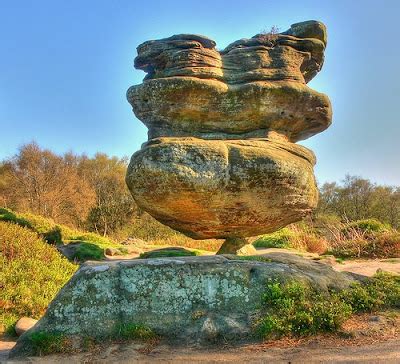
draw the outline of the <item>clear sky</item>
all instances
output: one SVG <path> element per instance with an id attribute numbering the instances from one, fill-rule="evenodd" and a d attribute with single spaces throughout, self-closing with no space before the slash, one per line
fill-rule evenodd
<path id="1" fill-rule="evenodd" d="M 180 33 L 195 33 L 210 36 L 221 49 L 234 40 L 251 36 L 275 24 L 283 32 L 293 23 L 311 19 L 323 21 L 328 27 L 328 44 L 324 68 L 309 85 L 313 88 L 329 95 L 333 105 L 334 116 L 332 126 L 326 131 L 301 143 L 314 150 L 317 156 L 316 176 L 319 182 L 339 180 L 347 173 L 363 176 L 379 183 L 400 185 L 400 59 L 399 32 L 400 0 L 316 0 L 257 0 L 138 1 L 132 0 L 50 0 L 0 0 L 0 158 L 12 156 L 21 144 L 35 140 L 42 146 L 60 153 L 70 150 L 91 155 L 98 151 L 117 156 L 132 155 L 147 138 L 145 127 L 133 115 L 124 94 L 130 85 L 140 83 L 145 73 L 132 68 L 137 45 L 147 40 L 161 38 Z"/>

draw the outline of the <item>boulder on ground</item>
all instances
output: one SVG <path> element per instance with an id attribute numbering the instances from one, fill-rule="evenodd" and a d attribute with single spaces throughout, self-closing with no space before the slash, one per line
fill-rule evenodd
<path id="1" fill-rule="evenodd" d="M 82 337 L 103 338 L 115 336 L 121 327 L 139 325 L 149 331 L 171 340 L 205 340 L 217 338 L 245 338 L 253 334 L 254 320 L 259 316 L 266 285 L 276 280 L 285 281 L 294 279 L 304 281 L 322 291 L 346 289 L 354 280 L 353 276 L 335 271 L 327 265 L 290 254 L 267 255 L 264 262 L 260 256 L 254 257 L 259 260 L 244 260 L 232 255 L 163 258 L 105 262 L 98 263 L 92 262 L 85 263 L 64 287 L 49 307 L 45 315 L 31 331 L 22 336 L 11 353 L 12 357 L 31 354 L 30 332 L 55 333 L 76 338 Z"/>
<path id="2" fill-rule="evenodd" d="M 31 318 L 27 317 L 23 317 L 19 319 L 15 325 L 15 331 L 18 336 L 20 336 L 32 328 L 38 321 L 38 320 Z"/>

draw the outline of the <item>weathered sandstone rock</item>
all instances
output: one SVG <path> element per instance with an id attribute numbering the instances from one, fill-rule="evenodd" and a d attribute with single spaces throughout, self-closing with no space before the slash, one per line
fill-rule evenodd
<path id="1" fill-rule="evenodd" d="M 267 283 L 276 279 L 282 281 L 296 279 L 308 282 L 321 291 L 346 288 L 354 281 L 353 277 L 345 273 L 339 273 L 323 263 L 313 261 L 289 254 L 267 254 L 267 262 L 238 260 L 234 257 L 213 256 L 148 259 L 139 260 L 89 263 L 84 264 L 64 287 L 50 305 L 44 316 L 31 331 L 21 336 L 10 357 L 15 357 L 32 354 L 30 335 L 34 332 L 56 333 L 74 338 L 73 342 L 79 343 L 79 338 L 83 339 L 88 337 L 102 339 L 118 335 L 118 330 L 122 325 L 139 324 L 170 340 L 204 340 L 220 338 L 242 338 L 252 333 L 252 327 L 259 314 L 263 296 Z"/>
<path id="2" fill-rule="evenodd" d="M 220 52 L 215 48 L 216 44 L 213 40 L 200 35 L 188 34 L 182 34 L 158 40 L 147 41 L 137 47 L 138 55 L 135 60 L 135 67 L 148 73 L 145 80 L 152 79 L 179 76 L 191 76 L 201 78 L 215 78 L 231 84 L 265 80 L 291 80 L 304 83 L 312 79 L 321 68 L 324 60 L 324 50 L 327 42 L 326 29 L 322 23 L 314 21 L 293 24 L 289 30 L 280 34 L 259 34 L 249 39 L 241 39 L 231 44 Z"/>
<path id="3" fill-rule="evenodd" d="M 129 88 L 127 96 L 135 114 L 149 129 L 149 142 L 131 158 L 126 180 L 132 194 L 139 206 L 163 223 L 194 238 L 229 238 L 218 253 L 239 252 L 246 243 L 245 237 L 274 231 L 305 216 L 317 205 L 317 191 L 313 174 L 314 156 L 310 151 L 292 143 L 310 137 L 328 128 L 332 118 L 331 105 L 327 96 L 311 89 L 306 85 L 320 70 L 323 64 L 327 37 L 325 26 L 316 20 L 291 25 L 290 30 L 277 34 L 273 32 L 258 34 L 251 38 L 237 40 L 219 52 L 214 41 L 204 36 L 189 34 L 182 34 L 162 39 L 145 42 L 138 47 L 134 66 L 148 73 L 143 83 Z"/>
<path id="4" fill-rule="evenodd" d="M 266 137 L 271 130 L 286 136 L 292 141 L 302 140 L 326 129 L 331 124 L 331 108 L 329 100 L 326 96 L 313 90 L 301 83 L 281 81 L 277 82 L 254 82 L 231 86 L 217 80 L 204 80 L 192 77 L 171 77 L 146 81 L 142 85 L 132 86 L 128 91 L 127 96 L 137 117 L 144 122 L 149 129 L 149 139 L 162 136 L 195 136 L 207 139 L 241 139 Z"/>
<path id="5" fill-rule="evenodd" d="M 279 139 L 245 140 L 205 140 L 193 138 L 161 138 L 150 141 L 139 151 L 133 155 L 128 169 L 126 181 L 137 203 L 159 221 L 194 238 L 200 239 L 236 236 L 251 236 L 274 231 L 288 224 L 299 220 L 312 210 L 317 204 L 317 191 L 313 175 L 314 155 L 304 147 Z"/>
<path id="6" fill-rule="evenodd" d="M 32 328 L 38 321 L 38 320 L 31 318 L 27 317 L 23 317 L 19 319 L 15 325 L 15 331 L 18 336 L 20 336 Z"/>
<path id="7" fill-rule="evenodd" d="M 183 34 L 159 40 L 146 42 L 138 47 L 138 55 L 135 61 L 135 67 L 148 72 L 143 84 L 132 86 L 127 93 L 127 97 L 133 108 L 135 115 L 149 127 L 149 139 L 162 136 L 196 136 L 208 139 L 246 139 L 250 137 L 263 137 L 273 130 L 285 135 L 293 142 L 305 139 L 326 129 L 331 123 L 332 114 L 329 100 L 326 96 L 311 89 L 305 85 L 322 67 L 326 42 L 326 29 L 322 23 L 311 21 L 293 25 L 288 31 L 280 34 L 259 34 L 249 39 L 243 39 L 236 41 L 219 53 L 215 48 L 215 42 L 203 36 L 187 34 Z"/>

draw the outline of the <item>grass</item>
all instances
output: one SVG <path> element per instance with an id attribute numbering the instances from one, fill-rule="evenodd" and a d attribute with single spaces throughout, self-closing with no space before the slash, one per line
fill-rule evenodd
<path id="1" fill-rule="evenodd" d="M 323 219 L 315 224 L 309 221 L 308 223 L 303 222 L 291 225 L 273 233 L 260 236 L 252 244 L 258 248 L 273 248 L 294 249 L 307 252 L 321 254 L 330 254 L 340 258 L 365 258 L 369 259 L 384 258 L 395 258 L 400 256 L 400 232 L 383 223 L 375 219 L 366 219 L 345 223 L 332 219 Z"/>
<path id="2" fill-rule="evenodd" d="M 81 262 L 83 262 L 87 260 L 100 260 L 104 259 L 104 248 L 103 248 L 98 245 L 86 241 L 82 241 L 76 240 L 78 241 L 74 241 L 74 243 L 80 243 L 71 259 Z"/>
<path id="3" fill-rule="evenodd" d="M 104 258 L 104 250 L 107 248 L 116 248 L 122 251 L 127 248 L 122 245 L 116 243 L 110 239 L 91 232 L 83 232 L 60 224 L 56 224 L 53 220 L 29 213 L 17 213 L 5 208 L 0 208 L 0 221 L 11 222 L 20 226 L 28 228 L 36 233 L 49 244 L 58 244 L 81 243 L 72 259 L 81 262 L 87 260 L 100 260 Z"/>
<path id="4" fill-rule="evenodd" d="M 349 288 L 340 292 L 332 292 L 326 293 L 317 291 L 304 282 L 292 281 L 286 283 L 272 282 L 268 285 L 263 297 L 264 314 L 257 324 L 256 328 L 257 334 L 263 338 L 275 338 L 283 336 L 305 336 L 323 332 L 334 332 L 341 328 L 342 324 L 353 314 L 363 312 L 371 312 L 384 309 L 400 308 L 400 276 L 381 273 L 371 278 L 364 284 L 356 283 Z"/>
<path id="5" fill-rule="evenodd" d="M 152 329 L 142 324 L 134 323 L 125 323 L 118 326 L 117 331 L 115 335 L 115 339 L 131 340 L 138 339 L 143 340 L 147 340 L 155 338 L 156 336 Z"/>
<path id="6" fill-rule="evenodd" d="M 42 315 L 50 302 L 61 288 L 69 279 L 78 267 L 61 256 L 55 247 L 44 242 L 38 234 L 25 227 L 25 228 L 12 223 L 0 221 L 0 322 L 0 332 L 13 333 L 13 328 L 16 321 L 23 316 L 38 318 Z"/>
<path id="7" fill-rule="evenodd" d="M 30 334 L 28 339 L 31 345 L 35 355 L 41 356 L 50 354 L 55 353 L 65 353 L 71 351 L 70 341 L 65 335 L 58 333 L 35 332 Z"/>
<path id="8" fill-rule="evenodd" d="M 236 260 L 251 261 L 268 262 L 273 262 L 273 260 L 269 258 L 262 256 L 252 255 L 254 256 L 236 256 L 231 260 Z M 229 256 L 227 257 L 230 259 L 231 259 Z"/>
<path id="9" fill-rule="evenodd" d="M 296 225 L 291 225 L 288 227 L 283 228 L 273 233 L 260 236 L 252 244 L 257 248 L 273 248 L 294 249 L 314 253 L 322 254 L 326 252 L 328 248 L 328 242 L 322 237 L 317 235 L 313 229 L 303 224 L 298 224 Z"/>
<path id="10" fill-rule="evenodd" d="M 141 239 L 147 242 L 151 245 L 164 246 L 174 246 L 211 251 L 217 251 L 223 243 L 223 240 L 219 239 L 195 240 L 188 237 L 181 233 L 174 230 L 169 227 L 162 224 L 145 212 L 141 217 L 133 220 L 130 225 L 121 230 L 116 237 L 120 240 L 125 239 L 127 236 Z"/>
<path id="11" fill-rule="evenodd" d="M 196 256 L 201 255 L 201 252 L 196 250 L 190 250 L 182 248 L 177 248 L 173 247 L 171 248 L 164 248 L 150 251 L 140 254 L 140 259 L 153 258 L 174 257 L 192 256 Z"/>
<path id="12" fill-rule="evenodd" d="M 254 241 L 253 245 L 257 248 L 291 248 L 291 240 L 294 236 L 294 232 L 287 228 L 283 228 L 274 233 L 263 235 Z"/>

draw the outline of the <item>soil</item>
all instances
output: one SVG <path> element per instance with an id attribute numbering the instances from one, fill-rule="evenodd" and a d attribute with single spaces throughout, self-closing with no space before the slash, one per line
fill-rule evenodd
<path id="1" fill-rule="evenodd" d="M 375 315 L 366 314 L 356 316 L 346 322 L 341 332 L 334 335 L 319 335 L 308 338 L 275 340 L 261 343 L 245 343 L 233 345 L 225 343 L 205 348 L 195 345 L 183 347 L 171 346 L 161 342 L 110 343 L 95 347 L 88 352 L 51 355 L 44 357 L 31 357 L 19 362 L 58 364 L 77 363 L 188 363 L 225 363 L 229 362 L 246 363 L 319 363 L 323 362 L 340 363 L 352 363 L 356 362 L 369 363 L 400 363 L 400 311 L 393 311 Z M 11 342 L 3 342 L 0 348 L 4 361 L 6 352 L 11 346 Z"/>

